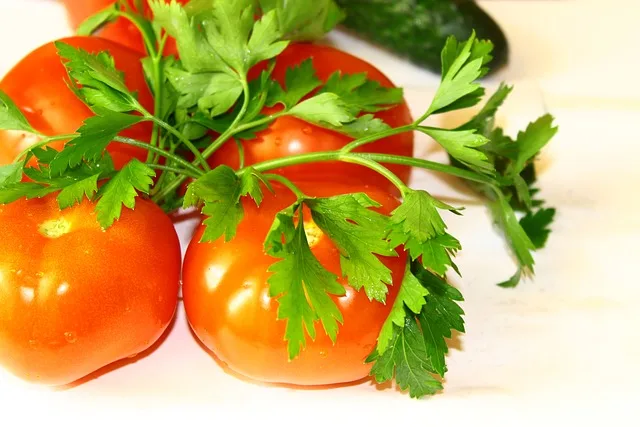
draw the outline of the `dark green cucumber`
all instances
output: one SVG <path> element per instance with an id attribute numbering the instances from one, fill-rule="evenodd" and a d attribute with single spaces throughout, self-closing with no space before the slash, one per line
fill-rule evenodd
<path id="1" fill-rule="evenodd" d="M 439 73 L 441 64 L 440 53 L 448 36 L 453 35 L 459 40 L 466 40 L 474 29 L 478 38 L 490 40 L 494 45 L 493 59 L 489 68 L 494 71 L 507 63 L 509 51 L 507 39 L 498 24 L 472 0 L 336 0 L 346 14 L 346 19 L 341 23 L 344 27 L 357 35 L 408 59 L 414 63 Z"/>

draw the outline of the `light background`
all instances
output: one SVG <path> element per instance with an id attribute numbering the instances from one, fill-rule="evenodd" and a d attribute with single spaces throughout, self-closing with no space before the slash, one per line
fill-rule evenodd
<path id="1" fill-rule="evenodd" d="M 417 401 L 392 389 L 378 390 L 369 383 L 332 389 L 306 390 L 269 387 L 240 380 L 225 372 L 192 339 L 182 313 L 166 341 L 148 358 L 112 371 L 75 388 L 55 391 L 30 386 L 0 372 L 0 414 L 26 423 L 0 423 L 4 426 L 66 423 L 70 425 L 184 425 L 203 416 L 207 425 L 235 425 L 239 419 L 279 425 L 344 425 L 353 423 L 469 426 L 490 421 L 494 426 L 557 425 L 594 425 L 625 416 L 620 426 L 637 423 L 640 375 L 639 288 L 636 273 L 640 232 L 638 186 L 640 149 L 640 83 L 638 75 L 640 4 L 634 1 L 545 0 L 496 0 L 479 2 L 499 21 L 511 43 L 511 64 L 487 82 L 491 88 L 504 79 L 517 87 L 498 118 L 512 134 L 543 112 L 552 112 L 561 130 L 540 160 L 542 196 L 560 210 L 548 248 L 536 255 L 537 277 L 514 290 L 502 290 L 493 285 L 512 274 L 513 266 L 483 207 L 471 204 L 460 219 L 450 219 L 451 232 L 461 240 L 464 248 L 458 261 L 464 277 L 454 281 L 466 297 L 464 305 L 468 332 L 448 357 L 449 371 L 443 394 Z M 32 49 L 49 40 L 69 34 L 62 8 L 46 0 L 0 0 L 0 76 Z M 374 63 L 404 88 L 414 113 L 421 113 L 428 105 L 438 78 L 367 44 L 338 33 L 330 37 L 336 44 Z M 414 186 L 426 188 L 439 196 L 468 200 L 471 196 L 454 183 L 428 173 L 416 173 Z M 416 155 L 443 160 L 443 155 L 427 139 L 420 138 Z M 451 123 L 462 118 L 451 115 L 441 119 Z"/>

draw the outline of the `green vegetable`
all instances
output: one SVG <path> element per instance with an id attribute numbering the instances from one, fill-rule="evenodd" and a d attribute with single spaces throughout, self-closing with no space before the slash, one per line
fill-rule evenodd
<path id="1" fill-rule="evenodd" d="M 508 62 L 509 49 L 506 37 L 497 23 L 481 8 L 472 0 L 336 0 L 346 14 L 346 18 L 343 22 L 344 27 L 358 35 L 407 58 L 417 64 L 436 72 L 440 69 L 441 61 L 440 52 L 448 37 L 453 35 L 459 40 L 467 39 L 474 30 L 479 39 L 490 40 L 494 45 L 491 69 L 494 71 Z"/>

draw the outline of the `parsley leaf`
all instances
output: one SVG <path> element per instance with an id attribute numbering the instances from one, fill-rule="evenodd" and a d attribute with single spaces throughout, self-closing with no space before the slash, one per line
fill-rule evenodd
<path id="1" fill-rule="evenodd" d="M 456 267 L 452 260 L 452 256 L 460 249 L 460 243 L 453 237 L 446 233 L 446 226 L 437 209 L 447 210 L 457 213 L 456 209 L 438 200 L 423 190 L 409 190 L 405 196 L 403 203 L 393 211 L 389 222 L 388 237 L 393 248 L 403 244 L 414 261 L 421 257 L 423 266 L 440 275 L 444 275 L 448 267 L 452 267 L 457 271 Z"/>
<path id="2" fill-rule="evenodd" d="M 285 91 L 276 81 L 272 81 L 269 90 L 269 96 L 266 104 L 271 107 L 279 103 L 288 109 L 293 108 L 302 99 L 321 85 L 321 82 L 317 76 L 311 59 L 306 59 L 298 65 L 287 68 L 285 78 Z"/>
<path id="3" fill-rule="evenodd" d="M 100 172 L 79 180 L 63 188 L 58 195 L 57 198 L 60 209 L 64 209 L 73 206 L 73 205 L 82 201 L 84 197 L 91 200 L 98 190 L 98 180 L 100 177 Z"/>
<path id="4" fill-rule="evenodd" d="M 333 0 L 298 0 L 294 2 L 283 0 L 259 0 L 260 6 L 264 13 L 275 12 L 279 26 L 285 38 L 289 40 L 308 41 L 317 40 L 321 38 L 346 17 L 342 11 Z"/>
<path id="5" fill-rule="evenodd" d="M 123 206 L 130 209 L 134 209 L 135 205 L 135 199 L 139 191 L 143 193 L 148 194 L 155 175 L 155 171 L 145 164 L 134 158 L 118 172 L 102 187 L 101 187 L 97 196 L 99 199 L 96 205 L 97 217 L 99 223 L 105 229 L 110 227 L 116 220 L 120 218 Z M 79 189 L 86 190 L 84 186 Z"/>
<path id="6" fill-rule="evenodd" d="M 87 18 L 87 19 L 80 24 L 76 30 L 76 34 L 80 36 L 89 36 L 93 34 L 105 25 L 119 18 L 119 10 L 116 1 L 114 3 Z"/>
<path id="7" fill-rule="evenodd" d="M 73 88 L 77 95 L 91 108 L 99 108 L 119 112 L 139 111 L 141 107 L 134 94 L 130 92 L 125 83 L 123 73 L 116 69 L 113 57 L 107 52 L 101 52 L 97 54 L 91 54 L 80 48 L 76 48 L 58 40 L 55 44 L 71 79 Z"/>
<path id="8" fill-rule="evenodd" d="M 24 164 L 24 162 L 19 162 L 0 166 L 0 188 L 9 185 L 18 183 L 21 181 Z"/>
<path id="9" fill-rule="evenodd" d="M 448 130 L 424 127 L 420 127 L 421 131 L 435 139 L 454 158 L 471 169 L 475 170 L 482 173 L 490 173 L 494 171 L 494 167 L 489 160 L 486 154 L 477 148 L 486 144 L 489 140 L 485 137 L 479 134 L 475 133 L 475 130 Z"/>
<path id="10" fill-rule="evenodd" d="M 433 394 L 442 389 L 442 385 L 430 372 L 434 370 L 431 365 L 427 351 L 425 341 L 417 321 L 414 317 L 407 315 L 404 320 L 403 328 L 393 325 L 393 334 L 388 348 L 383 355 L 376 355 L 366 360 L 370 362 L 376 360 L 369 374 L 379 383 L 383 383 L 395 379 L 401 390 L 409 390 L 410 396 L 415 398 Z"/>
<path id="11" fill-rule="evenodd" d="M 381 86 L 379 82 L 372 80 L 367 80 L 367 73 L 347 74 L 343 74 L 339 71 L 335 71 L 329 78 L 319 93 L 333 93 L 337 95 L 348 105 L 353 115 L 357 115 L 363 112 L 376 112 L 390 107 L 403 101 L 403 90 L 400 88 L 386 88 Z"/>
<path id="12" fill-rule="evenodd" d="M 407 263 L 407 267 L 405 273 L 402 283 L 389 315 L 382 326 L 378 339 L 378 343 L 376 349 L 379 354 L 384 354 L 394 336 L 394 330 L 393 325 L 400 327 L 404 327 L 407 312 L 405 306 L 415 315 L 419 314 L 426 303 L 425 297 L 430 294 L 427 290 L 413 274 L 410 268 L 410 263 Z"/>
<path id="13" fill-rule="evenodd" d="M 557 127 L 552 126 L 553 117 L 548 114 L 541 117 L 534 122 L 530 123 L 526 130 L 519 133 L 516 142 L 517 150 L 517 154 L 513 163 L 509 165 L 506 171 L 507 176 L 512 176 L 520 174 L 527 165 L 552 138 L 557 132 Z"/>
<path id="14" fill-rule="evenodd" d="M 7 94 L 0 90 L 0 129 L 5 130 L 25 131 L 33 133 L 36 133 L 23 114 Z"/>
<path id="15" fill-rule="evenodd" d="M 552 208 L 542 208 L 534 212 L 530 212 L 520 219 L 519 223 L 531 240 L 536 249 L 540 249 L 544 247 L 548 239 L 548 237 L 551 231 L 549 227 L 553 221 L 556 213 L 556 210 Z"/>
<path id="16" fill-rule="evenodd" d="M 481 86 L 474 82 L 487 73 L 487 69 L 482 67 L 492 59 L 490 53 L 492 49 L 492 43 L 476 40 L 475 33 L 463 44 L 459 44 L 453 36 L 449 37 L 442 52 L 442 81 L 427 112 L 427 115 L 439 113 L 472 106 L 479 102 L 484 92 Z"/>
<path id="17" fill-rule="evenodd" d="M 244 216 L 244 210 L 241 203 L 241 197 L 249 195 L 259 204 L 262 199 L 262 192 L 260 188 L 261 175 L 255 170 L 238 177 L 233 169 L 224 164 L 205 174 L 190 184 L 185 195 L 183 207 L 187 208 L 203 203 L 202 213 L 208 217 L 202 222 L 206 227 L 201 239 L 202 243 L 214 241 L 224 235 L 226 242 L 231 240 L 235 235 L 238 227 Z"/>
<path id="18" fill-rule="evenodd" d="M 337 276 L 326 270 L 312 253 L 307 240 L 302 209 L 294 205 L 278 214 L 270 231 L 265 244 L 269 254 L 282 259 L 271 266 L 268 271 L 273 273 L 269 278 L 270 296 L 277 298 L 279 304 L 277 316 L 279 320 L 287 320 L 285 338 L 288 343 L 289 360 L 296 358 L 305 346 L 305 331 L 314 340 L 316 335 L 315 321 L 320 320 L 327 335 L 335 342 L 339 327 L 338 323 L 343 322 L 342 314 L 330 295 L 340 296 L 345 294 L 345 289 L 337 280 Z M 298 225 L 294 225 L 294 213 L 297 209 L 299 217 Z M 281 243 L 284 236 L 285 244 Z"/>
<path id="19" fill-rule="evenodd" d="M 368 357 L 367 362 L 375 362 L 370 373 L 380 384 L 394 378 L 402 390 L 409 389 L 410 397 L 419 397 L 439 391 L 442 387 L 441 383 L 434 375 L 442 377 L 446 374 L 445 356 L 449 352 L 446 340 L 452 336 L 451 330 L 464 331 L 463 311 L 457 303 L 463 299 L 459 291 L 449 285 L 441 278 L 431 273 L 415 262 L 404 281 L 398 298 L 401 302 L 394 304 L 389 318 L 382 329 L 378 348 Z"/>
<path id="20" fill-rule="evenodd" d="M 78 166 L 84 159 L 94 162 L 101 159 L 106 148 L 117 135 L 124 130 L 143 120 L 141 116 L 126 114 L 99 109 L 97 115 L 86 119 L 84 123 L 78 130 L 79 136 L 69 141 L 50 163 L 50 169 L 52 176 L 58 176 L 64 173 L 67 168 Z"/>
<path id="21" fill-rule="evenodd" d="M 327 125 L 338 128 L 347 123 L 354 121 L 355 119 L 348 106 L 338 95 L 331 93 L 322 93 L 299 103 L 290 110 L 289 114 L 304 120 L 310 123 L 326 127 Z"/>
<path id="22" fill-rule="evenodd" d="M 375 255 L 392 256 L 398 255 L 389 245 L 385 237 L 388 221 L 388 217 L 369 208 L 381 206 L 363 193 L 354 193 L 325 198 L 308 199 L 304 202 L 311 210 L 313 219 L 317 226 L 327 234 L 340 251 L 340 257 L 342 272 L 354 289 L 359 290 L 364 287 L 367 297 L 384 303 L 388 292 L 388 285 L 392 284 L 391 270 Z"/>

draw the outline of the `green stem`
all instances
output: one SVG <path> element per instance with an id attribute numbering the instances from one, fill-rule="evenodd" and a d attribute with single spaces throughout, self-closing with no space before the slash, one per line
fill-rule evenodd
<path id="1" fill-rule="evenodd" d="M 411 124 L 396 128 L 391 128 L 373 135 L 357 139 L 354 141 L 344 146 L 341 150 L 344 153 L 348 153 L 363 145 L 377 141 L 384 138 L 403 133 L 413 131 L 415 130 L 416 126 L 415 124 Z"/>
<path id="2" fill-rule="evenodd" d="M 405 196 L 408 189 L 404 182 L 396 175 L 386 167 L 375 161 L 362 156 L 360 156 L 353 154 L 348 154 L 339 156 L 339 160 L 349 163 L 357 164 L 368 168 L 377 172 L 386 178 L 399 189 L 402 196 Z"/>
<path id="3" fill-rule="evenodd" d="M 203 151 L 202 156 L 205 160 L 208 158 L 226 142 L 229 138 L 238 133 L 251 127 L 251 123 L 242 126 L 238 126 L 242 119 L 246 113 L 248 106 L 250 93 L 247 81 L 243 78 L 242 82 L 244 97 L 243 104 L 239 113 L 229 127 L 208 147 Z"/>
<path id="4" fill-rule="evenodd" d="M 161 149 L 150 145 L 146 143 L 129 138 L 118 136 L 114 137 L 114 141 L 125 144 L 145 149 L 151 151 L 158 154 L 163 157 L 170 159 L 181 166 L 197 175 L 198 176 L 202 176 L 202 171 L 190 163 L 179 156 L 173 154 Z"/>
<path id="5" fill-rule="evenodd" d="M 203 167 L 205 171 L 209 171 L 211 169 L 200 151 L 194 146 L 192 142 L 185 138 L 183 134 L 173 127 L 164 121 L 144 111 L 142 112 L 146 119 L 152 121 L 178 138 L 178 140 L 186 146 L 194 155 L 196 159 L 195 163 L 199 163 Z"/>
<path id="6" fill-rule="evenodd" d="M 270 181 L 278 182 L 286 187 L 295 194 L 299 201 L 307 197 L 292 181 L 285 177 L 281 175 L 275 174 L 263 174 L 264 177 Z"/>
<path id="7" fill-rule="evenodd" d="M 200 175 L 199 175 L 187 170 L 178 168 L 151 163 L 147 163 L 147 167 L 148 166 L 154 169 L 159 170 L 166 172 L 171 172 L 177 174 L 185 175 L 194 179 L 198 179 Z"/>
<path id="8" fill-rule="evenodd" d="M 405 156 L 373 153 L 358 153 L 353 155 L 355 155 L 373 160 L 380 163 L 397 164 L 421 168 L 443 173 L 463 179 L 488 185 L 495 186 L 496 182 L 493 178 L 453 166 L 437 162 Z"/>

